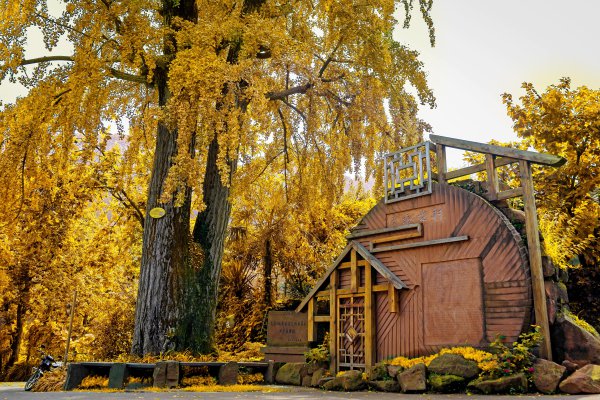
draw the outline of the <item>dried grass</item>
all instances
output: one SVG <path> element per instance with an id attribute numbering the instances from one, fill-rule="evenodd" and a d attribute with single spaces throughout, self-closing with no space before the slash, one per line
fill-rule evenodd
<path id="1" fill-rule="evenodd" d="M 33 387 L 31 391 L 40 392 L 51 392 L 62 391 L 66 380 L 67 370 L 64 366 L 45 373 L 44 374 Z"/>

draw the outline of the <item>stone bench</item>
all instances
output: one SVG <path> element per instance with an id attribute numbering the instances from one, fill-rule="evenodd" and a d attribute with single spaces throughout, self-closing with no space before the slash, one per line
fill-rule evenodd
<path id="1" fill-rule="evenodd" d="M 219 385 L 229 385 L 236 384 L 240 368 L 256 369 L 264 373 L 266 383 L 274 383 L 274 365 L 273 361 L 265 362 L 190 362 L 162 361 L 154 364 L 140 363 L 125 363 L 91 362 L 69 363 L 64 390 L 72 390 L 78 387 L 86 376 L 104 376 L 109 378 L 109 388 L 116 389 L 122 389 L 129 376 L 153 379 L 153 386 L 162 387 L 174 387 L 178 385 L 182 375 L 182 367 L 207 367 L 211 376 L 217 376 Z"/>

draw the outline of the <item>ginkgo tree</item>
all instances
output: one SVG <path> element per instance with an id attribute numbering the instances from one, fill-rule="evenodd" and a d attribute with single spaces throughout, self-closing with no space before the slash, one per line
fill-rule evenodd
<path id="1" fill-rule="evenodd" d="M 62 146 L 60 151 L 85 164 L 101 158 L 110 121 L 115 121 L 120 134 L 126 133 L 123 120 L 127 121 L 130 153 L 140 150 L 153 157 L 144 215 L 143 245 L 132 352 L 139 354 L 158 353 L 172 348 L 211 351 L 224 240 L 231 213 L 230 190 L 239 168 L 284 157 L 284 173 L 303 188 L 320 185 L 327 200 L 343 185 L 343 173 L 363 163 L 368 175 L 374 172 L 378 155 L 420 138 L 426 126 L 415 117 L 418 103 L 435 104 L 417 53 L 396 42 L 391 36 L 397 22 L 393 17 L 396 7 L 403 9 L 408 23 L 414 0 L 334 1 L 227 0 L 219 1 L 191 0 L 67 0 L 61 17 L 52 16 L 45 0 L 1 0 L 0 13 L 0 78 L 17 79 L 32 89 L 28 96 L 32 100 L 19 110 L 21 118 L 43 111 L 36 132 L 51 134 Z M 34 58 L 24 58 L 28 29 L 40 28 L 48 51 L 63 37 L 73 48 L 72 54 L 42 54 Z M 433 25 L 429 15 L 432 0 L 419 0 L 418 4 L 433 41 Z M 12 140 L 37 147 L 22 129 Z M 159 206 L 166 211 L 162 218 L 152 218 L 147 211 Z M 192 230 L 189 220 L 192 208 L 200 210 Z M 199 250 L 190 252 L 190 240 Z"/>

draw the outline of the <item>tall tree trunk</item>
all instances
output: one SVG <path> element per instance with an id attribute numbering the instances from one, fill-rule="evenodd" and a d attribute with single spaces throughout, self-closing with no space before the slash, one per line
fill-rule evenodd
<path id="1" fill-rule="evenodd" d="M 223 184 L 217 162 L 219 146 L 216 134 L 210 144 L 203 187 L 205 210 L 198 215 L 194 228 L 193 237 L 195 242 L 199 244 L 204 255 L 202 266 L 195 274 L 196 287 L 187 286 L 191 291 L 186 296 L 188 315 L 182 327 L 192 334 L 185 335 L 193 340 L 187 346 L 201 352 L 210 352 L 214 350 L 213 335 L 216 317 L 216 310 L 223 252 L 227 229 L 231 211 L 231 204 L 229 200 L 229 186 Z M 226 182 L 230 182 L 237 165 L 237 160 L 229 160 L 229 176 Z"/>
<path id="2" fill-rule="evenodd" d="M 156 146 L 151 180 L 149 190 L 143 237 L 142 257 L 132 349 L 133 354 L 143 355 L 149 353 L 156 354 L 177 347 L 177 341 L 175 336 L 180 314 L 183 278 L 190 265 L 189 248 L 190 212 L 191 204 L 191 189 L 185 188 L 184 203 L 179 207 L 175 207 L 173 198 L 165 203 L 160 203 L 159 199 L 163 190 L 163 186 L 173 159 L 177 152 L 177 132 L 169 130 L 161 121 L 158 126 Z M 170 96 L 166 79 L 167 70 L 163 70 L 157 80 L 157 87 L 159 91 L 159 104 L 164 107 Z M 161 218 L 151 218 L 149 211 L 155 207 L 162 207 L 166 214 Z"/>
<path id="3" fill-rule="evenodd" d="M 272 277 L 272 268 L 273 264 L 271 244 L 271 240 L 267 239 L 265 243 L 264 271 L 264 296 L 263 298 L 265 307 L 271 307 Z"/>
<path id="4" fill-rule="evenodd" d="M 28 296 L 21 294 L 18 299 L 17 306 L 15 325 L 15 330 L 11 341 L 10 350 L 10 355 L 5 366 L 5 370 L 7 370 L 17 362 L 20 350 L 22 340 L 23 332 L 23 317 L 26 309 L 25 304 L 26 300 L 24 299 Z"/>

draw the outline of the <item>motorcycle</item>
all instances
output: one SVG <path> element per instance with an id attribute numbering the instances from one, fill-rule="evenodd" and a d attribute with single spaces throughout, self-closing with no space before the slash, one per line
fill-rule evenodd
<path id="1" fill-rule="evenodd" d="M 43 347 L 39 350 L 42 356 L 42 360 L 38 367 L 33 367 L 33 373 L 27 381 L 24 388 L 25 391 L 30 391 L 38 380 L 39 380 L 44 373 L 60 367 L 64 364 L 61 362 L 56 362 L 52 356 L 45 353 Z"/>

